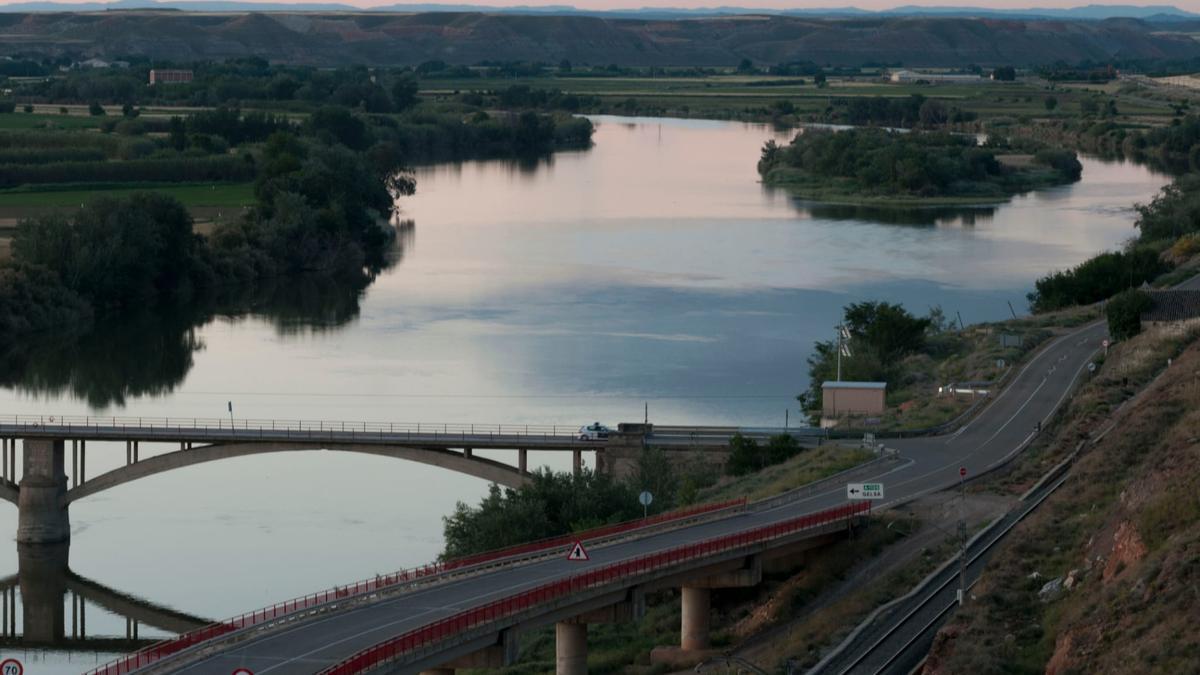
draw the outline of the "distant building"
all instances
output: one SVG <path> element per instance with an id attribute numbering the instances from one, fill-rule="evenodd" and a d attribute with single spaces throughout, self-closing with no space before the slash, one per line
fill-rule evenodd
<path id="1" fill-rule="evenodd" d="M 1154 290 L 1147 292 L 1152 304 L 1141 316 L 1142 322 L 1147 325 L 1154 325 L 1176 323 L 1200 319 L 1200 290 Z"/>
<path id="2" fill-rule="evenodd" d="M 189 83 L 193 81 L 193 72 L 190 70 L 168 70 L 152 69 L 149 73 L 149 84 L 168 84 Z"/>
<path id="3" fill-rule="evenodd" d="M 880 415 L 885 411 L 886 382 L 825 381 L 822 385 L 822 407 L 823 426 L 827 420 L 832 422 L 845 417 L 863 417 Z"/>
<path id="4" fill-rule="evenodd" d="M 81 69 L 90 68 L 109 68 L 112 64 L 109 62 L 96 58 L 92 58 L 77 63 L 76 67 Z"/>
<path id="5" fill-rule="evenodd" d="M 931 73 L 905 70 L 891 72 L 889 78 L 892 83 L 914 83 L 920 81 L 935 83 L 976 83 L 985 81 L 981 76 L 972 74 L 955 74 Z"/>

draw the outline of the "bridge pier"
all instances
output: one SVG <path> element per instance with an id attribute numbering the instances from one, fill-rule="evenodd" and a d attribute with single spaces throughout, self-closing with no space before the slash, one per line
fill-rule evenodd
<path id="1" fill-rule="evenodd" d="M 68 509 L 63 503 L 67 488 L 64 464 L 64 441 L 60 439 L 24 439 L 23 475 L 19 485 L 17 543 L 22 544 L 49 544 L 70 541 L 70 527 Z"/>
<path id="2" fill-rule="evenodd" d="M 682 610 L 681 631 L 681 650 L 685 652 L 708 649 L 710 645 L 710 638 L 711 590 L 707 588 L 701 588 L 684 586 L 681 590 L 681 606 Z"/>
<path id="3" fill-rule="evenodd" d="M 651 663 L 666 664 L 671 667 L 681 667 L 706 657 L 711 653 L 710 631 L 711 623 L 711 593 L 713 589 L 752 587 L 762 582 L 762 559 L 759 555 L 749 556 L 741 568 L 683 581 L 681 585 L 681 632 L 679 647 L 658 647 L 651 651 Z"/>
<path id="4" fill-rule="evenodd" d="M 581 474 L 582 470 L 582 450 L 578 449 L 572 450 L 573 458 L 573 474 L 577 476 Z"/>
<path id="5" fill-rule="evenodd" d="M 518 450 L 518 471 L 523 474 L 528 473 L 528 450 L 523 448 Z"/>
<path id="6" fill-rule="evenodd" d="M 556 624 L 556 675 L 587 675 L 587 622 L 561 621 Z"/>

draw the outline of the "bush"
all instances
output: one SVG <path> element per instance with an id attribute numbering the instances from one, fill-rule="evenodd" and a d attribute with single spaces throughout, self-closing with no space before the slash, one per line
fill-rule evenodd
<path id="1" fill-rule="evenodd" d="M 635 489 L 604 474 L 586 470 L 577 475 L 550 472 L 544 469 L 533 474 L 530 484 L 517 489 L 491 486 L 488 494 L 477 507 L 471 507 L 462 502 L 458 503 L 453 514 L 443 518 L 445 546 L 442 558 L 452 558 L 504 547 L 640 517 L 642 513 Z"/>
<path id="2" fill-rule="evenodd" d="M 12 101 L 0 100 L 0 114 L 6 114 L 13 113 L 16 108 L 16 104 Z"/>
<path id="3" fill-rule="evenodd" d="M 1035 284 L 1035 291 L 1027 295 L 1032 310 L 1037 313 L 1104 300 L 1125 289 L 1132 288 L 1156 277 L 1169 269 L 1155 250 L 1145 246 L 1138 246 L 1129 251 L 1102 253 L 1067 271 L 1058 271 L 1039 279 Z"/>
<path id="4" fill-rule="evenodd" d="M 1141 333 L 1141 315 L 1150 308 L 1152 301 L 1149 295 L 1139 290 L 1131 289 L 1114 296 L 1107 304 L 1106 313 L 1110 336 L 1116 340 L 1127 340 Z"/>

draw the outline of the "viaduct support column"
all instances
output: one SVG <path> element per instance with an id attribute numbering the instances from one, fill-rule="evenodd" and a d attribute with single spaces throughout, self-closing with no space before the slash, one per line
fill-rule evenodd
<path id="1" fill-rule="evenodd" d="M 518 469 L 523 474 L 528 472 L 528 453 L 527 449 L 518 449 Z"/>
<path id="2" fill-rule="evenodd" d="M 582 471 L 582 450 L 576 449 L 572 451 L 573 455 L 573 471 L 574 475 L 580 475 Z"/>
<path id="3" fill-rule="evenodd" d="M 46 544 L 70 541 L 70 527 L 67 507 L 61 505 L 61 499 L 66 494 L 67 485 L 64 467 L 64 441 L 59 439 L 24 439 L 23 444 L 24 471 L 19 486 L 17 543 L 22 544 Z"/>
<path id="4" fill-rule="evenodd" d="M 681 632 L 681 649 L 685 651 L 702 650 L 709 648 L 710 610 L 711 591 L 707 588 L 697 588 L 684 586 L 681 590 L 682 601 L 681 606 L 682 611 Z"/>
<path id="5" fill-rule="evenodd" d="M 556 675 L 587 675 L 587 623 L 557 622 L 556 627 Z"/>

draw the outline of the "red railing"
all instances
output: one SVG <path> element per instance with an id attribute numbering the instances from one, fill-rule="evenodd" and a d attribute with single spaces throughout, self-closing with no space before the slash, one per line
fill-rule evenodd
<path id="1" fill-rule="evenodd" d="M 663 523 L 711 513 L 726 509 L 746 506 L 746 497 L 722 502 L 702 504 L 660 514 L 655 516 L 603 526 L 582 532 L 569 534 L 450 560 L 445 562 L 446 569 L 452 569 L 543 550 L 565 547 L 576 541 L 583 541 L 603 538 Z"/>
<path id="2" fill-rule="evenodd" d="M 155 644 L 92 670 L 86 675 L 122 675 L 193 646 L 240 629 L 270 622 L 289 614 L 336 601 L 437 575 L 446 572 L 501 559 L 564 547 L 577 540 L 594 540 L 678 520 L 745 505 L 746 498 L 735 500 L 704 504 L 665 513 L 649 518 L 623 522 L 576 533 L 435 563 L 371 578 L 286 601 L 182 634 L 172 639 Z"/>
<path id="3" fill-rule="evenodd" d="M 462 612 L 403 634 L 364 650 L 322 671 L 320 675 L 352 675 L 477 627 L 514 615 L 536 606 L 620 579 L 625 579 L 661 568 L 789 535 L 801 530 L 820 526 L 869 512 L 870 502 L 858 502 L 790 520 L 667 550 L 612 564 L 560 580 Z"/>

